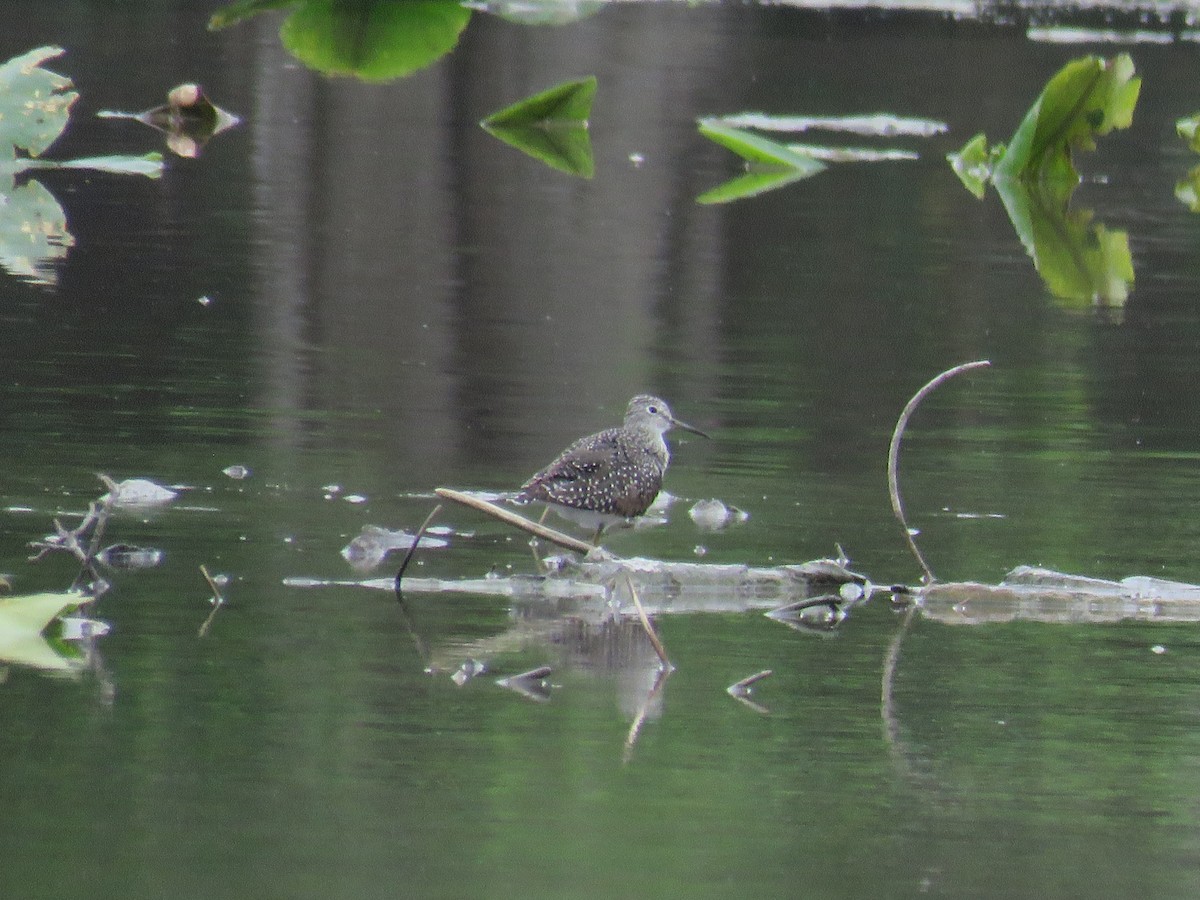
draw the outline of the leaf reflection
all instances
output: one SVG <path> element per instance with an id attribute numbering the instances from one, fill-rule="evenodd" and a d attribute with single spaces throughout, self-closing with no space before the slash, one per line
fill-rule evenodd
<path id="1" fill-rule="evenodd" d="M 69 78 L 40 67 L 43 62 L 61 55 L 64 49 L 48 45 L 27 52 L 0 65 L 0 147 L 8 147 L 7 154 L 0 154 L 0 265 L 12 274 L 34 283 L 53 284 L 56 280 L 55 265 L 65 258 L 74 241 L 67 228 L 65 212 L 48 189 L 28 176 L 31 171 L 41 169 L 87 169 L 157 176 L 162 170 L 161 157 L 155 154 L 142 157 L 111 156 L 52 161 L 42 157 L 67 127 L 71 109 L 78 97 Z"/>
<path id="2" fill-rule="evenodd" d="M 1122 307 L 1135 280 L 1127 232 L 1110 230 L 1102 223 L 1093 221 L 1094 213 L 1091 209 L 1069 209 L 1074 186 L 1065 188 L 1001 178 L 994 183 L 1005 209 L 1044 283 L 1052 295 L 1063 300 L 1106 307 Z"/>
<path id="3" fill-rule="evenodd" d="M 279 29 L 282 45 L 306 66 L 327 74 L 353 76 L 364 80 L 381 81 L 404 77 L 435 62 L 454 48 L 471 15 L 471 10 L 454 0 L 296 0 L 241 0 L 216 12 L 209 21 L 209 29 L 219 30 L 270 9 L 291 8 L 292 12 Z"/>
<path id="4" fill-rule="evenodd" d="M 490 134 L 555 169 L 585 178 L 594 176 L 594 162 L 588 129 L 590 112 L 598 81 L 593 75 L 561 83 L 517 102 L 486 117 L 479 124 Z"/>

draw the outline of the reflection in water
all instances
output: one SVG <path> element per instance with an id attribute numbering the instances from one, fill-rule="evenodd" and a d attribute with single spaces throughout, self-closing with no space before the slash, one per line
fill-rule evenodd
<path id="1" fill-rule="evenodd" d="M 384 81 L 406 76 L 435 62 L 453 49 L 471 17 L 471 10 L 457 0 L 343 0 L 333 3 L 322 0 L 264 0 L 260 2 L 237 2 L 214 14 L 208 27 L 218 30 L 262 12 L 287 7 L 291 10 L 278 32 L 283 46 L 305 65 L 325 74 L 354 76 L 368 81 Z"/>
<path id="2" fill-rule="evenodd" d="M 206 142 L 216 135 L 239 124 L 240 118 L 214 105 L 199 85 L 188 83 L 173 88 L 168 94 L 167 103 L 139 113 L 127 113 L 105 110 L 96 113 L 99 118 L 133 119 L 165 133 L 167 147 L 178 156 L 186 158 L 197 158 Z"/>

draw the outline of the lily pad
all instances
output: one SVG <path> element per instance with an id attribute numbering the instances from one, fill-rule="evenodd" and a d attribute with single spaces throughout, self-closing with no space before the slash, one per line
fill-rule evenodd
<path id="1" fill-rule="evenodd" d="M 43 593 L 0 598 L 0 663 L 14 663 L 49 671 L 73 671 L 77 666 L 77 660 L 48 643 L 44 634 L 54 621 L 64 614 L 80 606 L 87 598 L 77 593 Z"/>
<path id="2" fill-rule="evenodd" d="M 71 107 L 78 98 L 70 79 L 41 67 L 41 63 L 65 53 L 62 47 L 44 46 L 9 60 L 0 66 L 0 145 L 37 158 L 60 136 L 66 127 Z"/>

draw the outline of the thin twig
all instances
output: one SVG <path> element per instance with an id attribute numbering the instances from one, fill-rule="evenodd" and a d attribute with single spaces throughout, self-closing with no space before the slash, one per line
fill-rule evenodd
<path id="1" fill-rule="evenodd" d="M 631 596 L 641 623 L 660 661 L 662 668 L 673 670 L 674 668 L 669 659 L 665 648 L 658 636 L 643 607 L 628 570 L 622 569 Z"/>
<path id="2" fill-rule="evenodd" d="M 213 598 L 212 603 L 217 606 L 222 605 L 225 601 L 217 585 L 204 564 L 200 564 L 199 570 L 207 582 L 213 594 Z"/>
<path id="3" fill-rule="evenodd" d="M 519 515 L 480 498 L 447 488 L 436 488 L 435 493 L 441 497 L 465 505 L 566 549 L 586 554 L 594 549 L 593 545 L 543 525 L 534 522 Z"/>
<path id="4" fill-rule="evenodd" d="M 895 674 L 898 664 L 902 641 L 910 626 L 917 607 L 915 605 L 909 607 L 899 628 L 891 640 L 885 657 L 881 682 L 881 717 L 884 727 L 884 736 L 889 746 L 894 746 L 898 743 L 899 727 L 896 717 L 893 696 L 893 689 Z"/>
<path id="5" fill-rule="evenodd" d="M 418 530 L 394 579 L 394 586 L 396 593 L 400 595 L 402 578 L 415 553 L 421 538 L 432 522 L 434 518 L 443 506 L 438 503 L 430 512 Z"/>
<path id="6" fill-rule="evenodd" d="M 726 690 L 729 695 L 753 711 L 762 715 L 770 715 L 770 709 L 750 699 L 751 685 L 773 674 L 771 670 L 762 670 L 729 686 Z"/>
<path id="7" fill-rule="evenodd" d="M 935 577 L 919 550 L 905 516 L 898 486 L 898 460 L 901 439 L 910 417 L 925 397 L 944 382 L 963 372 L 989 366 L 991 361 L 981 360 L 967 363 L 954 367 L 941 373 L 926 384 L 911 398 L 899 417 L 893 432 L 889 448 L 887 469 L 889 494 L 894 514 L 901 525 L 910 548 L 924 572 L 926 583 L 935 582 Z"/>
<path id="8" fill-rule="evenodd" d="M 200 564 L 199 570 L 207 582 L 213 594 L 211 602 L 213 607 L 209 615 L 199 628 L 198 633 L 198 637 L 205 637 L 218 610 L 224 605 L 225 601 L 217 585 L 204 564 Z"/>

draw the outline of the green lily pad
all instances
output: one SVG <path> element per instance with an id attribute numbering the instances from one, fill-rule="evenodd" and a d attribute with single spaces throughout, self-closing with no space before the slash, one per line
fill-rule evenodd
<path id="1" fill-rule="evenodd" d="M 61 47 L 47 46 L 27 52 L 0 65 L 0 145 L 12 152 L 14 148 L 32 157 L 39 157 L 65 131 L 71 107 L 78 98 L 69 79 L 41 67 L 41 63 L 65 53 Z"/>
<path id="2" fill-rule="evenodd" d="M 569 125 L 576 127 L 587 127 L 593 101 L 597 88 L 596 76 L 589 76 L 584 78 L 561 83 L 539 93 L 519 101 L 486 117 L 480 124 L 486 129 L 537 126 Z"/>
<path id="3" fill-rule="evenodd" d="M 43 634 L 55 619 L 79 606 L 84 598 L 78 593 L 44 593 L 0 598 L 0 663 L 14 663 L 50 671 L 72 671 L 79 665 L 78 660 L 66 655 L 68 648 L 61 652 L 52 647 Z"/>

